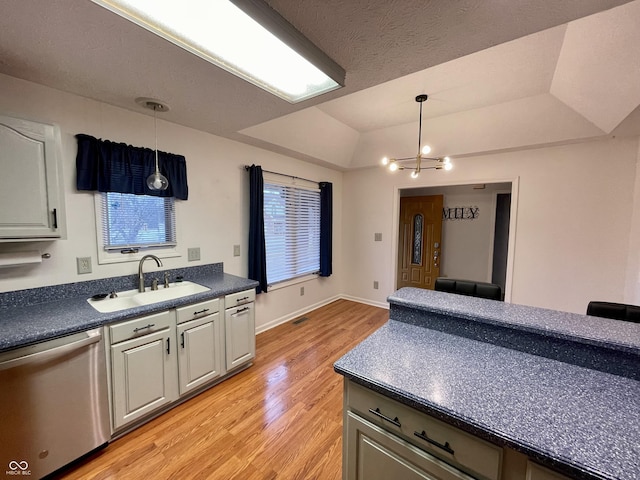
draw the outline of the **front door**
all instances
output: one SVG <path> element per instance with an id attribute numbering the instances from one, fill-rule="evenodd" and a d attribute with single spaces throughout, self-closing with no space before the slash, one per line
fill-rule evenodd
<path id="1" fill-rule="evenodd" d="M 401 197 L 398 245 L 397 288 L 406 287 L 413 287 L 433 290 L 435 281 L 440 273 L 441 243 L 443 200 L 443 195 L 436 195 L 432 196 L 410 197 Z"/>

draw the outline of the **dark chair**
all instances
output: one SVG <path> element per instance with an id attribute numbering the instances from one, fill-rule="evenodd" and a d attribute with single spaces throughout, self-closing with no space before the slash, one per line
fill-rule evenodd
<path id="1" fill-rule="evenodd" d="M 473 281 L 469 280 L 453 279 L 445 277 L 438 277 L 435 282 L 434 289 L 439 291 L 477 297 L 502 301 L 503 299 L 501 287 L 499 285 L 490 283 Z"/>
<path id="2" fill-rule="evenodd" d="M 600 301 L 591 301 L 588 305 L 586 313 L 588 315 L 614 319 L 640 323 L 640 306 Z"/>

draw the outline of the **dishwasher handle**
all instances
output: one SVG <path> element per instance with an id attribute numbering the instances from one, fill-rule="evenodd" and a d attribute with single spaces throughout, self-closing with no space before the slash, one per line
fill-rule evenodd
<path id="1" fill-rule="evenodd" d="M 47 350 L 19 357 L 6 361 L 0 362 L 0 371 L 6 370 L 17 367 L 43 361 L 48 361 L 75 351 L 100 341 L 102 336 L 100 330 L 96 330 L 95 332 L 88 333 L 86 338 L 67 344 Z"/>

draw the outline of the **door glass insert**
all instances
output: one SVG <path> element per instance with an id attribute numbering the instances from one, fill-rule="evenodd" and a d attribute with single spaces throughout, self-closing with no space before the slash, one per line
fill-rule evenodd
<path id="1" fill-rule="evenodd" d="M 413 243 L 412 264 L 420 265 L 422 261 L 423 227 L 424 219 L 422 214 L 415 214 L 413 221 Z"/>

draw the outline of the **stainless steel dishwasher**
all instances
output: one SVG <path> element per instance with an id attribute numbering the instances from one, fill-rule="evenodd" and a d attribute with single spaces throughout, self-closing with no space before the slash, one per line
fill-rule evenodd
<path id="1" fill-rule="evenodd" d="M 104 342 L 100 328 L 21 348 L 0 353 L 0 475 L 4 469 L 8 476 L 22 476 L 27 475 L 31 478 L 41 478 L 89 452 L 107 443 L 110 435 Z"/>

